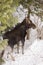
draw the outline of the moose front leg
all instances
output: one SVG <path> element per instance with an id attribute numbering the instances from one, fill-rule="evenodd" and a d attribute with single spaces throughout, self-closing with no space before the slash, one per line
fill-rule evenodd
<path id="1" fill-rule="evenodd" d="M 19 53 L 19 43 L 17 43 L 17 53 Z"/>
<path id="2" fill-rule="evenodd" d="M 29 33 L 30 33 L 29 29 L 25 32 L 27 32 L 27 40 L 29 40 Z"/>
<path id="3" fill-rule="evenodd" d="M 22 54 L 24 54 L 24 41 L 26 40 L 22 40 Z"/>

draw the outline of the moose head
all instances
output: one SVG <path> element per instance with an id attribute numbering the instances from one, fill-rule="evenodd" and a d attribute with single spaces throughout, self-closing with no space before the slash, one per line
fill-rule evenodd
<path id="1" fill-rule="evenodd" d="M 31 28 L 35 29 L 36 27 L 36 25 L 28 18 L 30 17 L 25 17 L 24 21 L 22 22 L 25 23 L 25 24 L 27 28 Z"/>

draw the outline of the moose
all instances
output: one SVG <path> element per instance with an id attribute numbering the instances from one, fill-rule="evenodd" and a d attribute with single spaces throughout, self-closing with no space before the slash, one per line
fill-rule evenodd
<path id="1" fill-rule="evenodd" d="M 27 34 L 26 30 L 30 29 L 31 28 L 35 29 L 36 27 L 34 23 L 32 23 L 32 22 L 28 17 L 24 17 L 26 18 L 21 22 L 23 23 L 19 23 L 15 26 L 16 27 L 11 30 L 12 31 L 7 31 L 5 34 L 4 32 L 3 39 L 8 39 L 8 46 L 10 46 L 13 51 L 13 49 L 15 44 L 17 44 L 17 53 L 19 53 L 19 41 L 23 42 L 22 43 L 22 54 L 24 54 L 24 47 L 25 37 Z"/>

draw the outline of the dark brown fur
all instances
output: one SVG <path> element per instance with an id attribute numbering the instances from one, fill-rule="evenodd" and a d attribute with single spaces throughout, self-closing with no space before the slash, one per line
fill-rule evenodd
<path id="1" fill-rule="evenodd" d="M 23 21 L 22 23 L 18 23 L 15 27 L 15 28 L 10 31 L 8 31 L 3 35 L 3 39 L 8 39 L 8 45 L 13 49 L 15 44 L 17 44 L 17 51 L 19 54 L 19 41 L 23 42 L 22 43 L 22 53 L 24 53 L 24 45 L 25 37 L 27 33 L 26 30 L 30 28 L 34 28 L 32 29 L 36 28 L 36 27 L 28 17 L 26 17 Z"/>

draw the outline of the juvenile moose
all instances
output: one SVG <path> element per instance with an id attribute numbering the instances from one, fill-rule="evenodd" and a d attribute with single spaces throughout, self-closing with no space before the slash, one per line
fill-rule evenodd
<path id="1" fill-rule="evenodd" d="M 19 41 L 23 42 L 22 43 L 22 55 L 24 52 L 24 47 L 25 37 L 27 33 L 26 30 L 31 28 L 35 29 L 36 27 L 28 17 L 26 17 L 23 21 L 22 23 L 18 23 L 15 27 L 15 28 L 10 31 L 8 31 L 3 35 L 3 39 L 8 39 L 8 45 L 13 49 L 15 44 L 17 44 L 17 51 L 19 54 Z"/>

